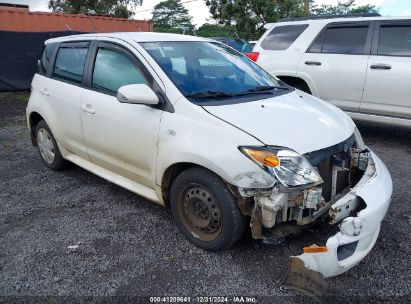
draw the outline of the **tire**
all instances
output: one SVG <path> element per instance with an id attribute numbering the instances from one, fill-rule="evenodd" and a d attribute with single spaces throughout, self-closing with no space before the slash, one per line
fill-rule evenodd
<path id="1" fill-rule="evenodd" d="M 170 205 L 173 216 L 180 230 L 188 240 L 198 247 L 210 251 L 220 251 L 228 248 L 241 238 L 245 230 L 246 224 L 245 218 L 238 208 L 236 200 L 222 180 L 222 179 L 206 169 L 195 167 L 182 172 L 175 180 L 172 185 L 170 195 Z"/>
<path id="2" fill-rule="evenodd" d="M 55 139 L 50 129 L 45 121 L 41 120 L 36 126 L 35 131 L 35 137 L 36 143 L 40 156 L 43 161 L 50 169 L 55 170 L 60 170 L 66 168 L 68 164 L 67 160 L 64 160 L 61 154 Z"/>

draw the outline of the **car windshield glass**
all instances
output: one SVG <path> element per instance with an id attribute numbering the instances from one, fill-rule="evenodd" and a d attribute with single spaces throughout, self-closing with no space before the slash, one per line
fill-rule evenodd
<path id="1" fill-rule="evenodd" d="M 195 103 L 204 103 L 219 100 L 223 100 L 226 105 L 228 99 L 235 97 L 250 95 L 255 95 L 253 100 L 265 98 L 257 95 L 273 95 L 278 91 L 291 90 L 285 84 L 270 75 L 246 57 L 232 49 L 220 43 L 204 42 L 149 42 L 141 44 L 160 66 L 182 93 L 185 96 L 191 100 L 195 99 Z"/>

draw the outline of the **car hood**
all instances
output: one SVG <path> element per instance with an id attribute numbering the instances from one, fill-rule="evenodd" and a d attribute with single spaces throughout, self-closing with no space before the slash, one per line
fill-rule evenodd
<path id="1" fill-rule="evenodd" d="M 297 90 L 288 94 L 256 101 L 216 106 L 202 106 L 206 111 L 215 116 L 239 128 L 253 136 L 266 145 L 280 146 L 289 148 L 301 154 L 318 150 L 337 144 L 345 140 L 353 134 L 355 125 L 349 116 L 339 109 L 326 102 Z"/>

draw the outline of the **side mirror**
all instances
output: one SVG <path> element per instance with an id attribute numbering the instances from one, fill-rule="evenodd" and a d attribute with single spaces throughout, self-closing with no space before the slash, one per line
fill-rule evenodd
<path id="1" fill-rule="evenodd" d="M 152 105 L 156 105 L 160 102 L 157 96 L 151 88 L 145 84 L 130 84 L 132 85 L 127 85 L 120 87 L 117 93 L 117 98 L 119 102 L 125 103 L 136 104 Z"/>

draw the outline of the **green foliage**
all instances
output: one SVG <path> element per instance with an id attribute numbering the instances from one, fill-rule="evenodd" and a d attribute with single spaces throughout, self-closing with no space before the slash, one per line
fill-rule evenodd
<path id="1" fill-rule="evenodd" d="M 49 0 L 49 8 L 54 12 L 74 14 L 90 14 L 105 15 L 122 18 L 128 18 L 132 17 L 133 13 L 133 9 L 137 6 L 142 4 L 143 0 Z"/>
<path id="2" fill-rule="evenodd" d="M 337 5 L 328 5 L 314 6 L 311 10 L 311 15 L 345 15 L 350 14 L 371 13 L 378 13 L 379 9 L 374 5 L 369 4 L 367 5 L 355 7 L 355 0 L 349 0 L 345 2 L 338 1 Z"/>
<path id="3" fill-rule="evenodd" d="M 236 27 L 234 26 L 228 26 L 213 24 L 205 23 L 196 30 L 196 34 L 197 36 L 206 37 L 235 37 L 237 36 L 236 31 Z"/>
<path id="4" fill-rule="evenodd" d="M 263 32 L 263 27 L 266 23 L 275 22 L 282 18 L 295 17 L 301 17 L 306 15 L 304 8 L 305 0 L 204 0 L 209 8 L 210 12 L 213 17 L 220 25 L 231 26 L 235 26 L 235 31 L 241 38 L 251 40 L 258 39 Z M 345 2 L 338 2 L 337 5 L 326 5 L 316 6 L 314 0 L 308 0 L 310 11 L 310 15 L 338 15 L 364 13 L 376 13 L 380 10 L 374 5 L 355 6 L 355 0 L 349 0 Z"/>
<path id="5" fill-rule="evenodd" d="M 184 7 L 180 0 L 167 0 L 161 2 L 154 6 L 153 15 L 153 21 L 154 31 L 161 32 L 166 32 L 179 33 L 187 31 L 191 31 L 194 27 L 191 21 L 192 17 L 188 14 L 188 10 Z"/>
<path id="6" fill-rule="evenodd" d="M 223 25 L 234 25 L 238 33 L 241 33 L 241 38 L 248 39 L 255 39 L 259 38 L 263 31 L 263 27 L 266 23 L 278 21 L 280 19 L 288 17 L 295 17 L 304 16 L 304 1 L 300 0 L 205 0 L 206 4 L 209 8 L 210 12 L 214 19 Z"/>

